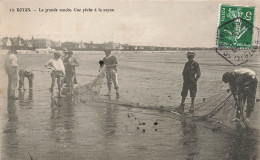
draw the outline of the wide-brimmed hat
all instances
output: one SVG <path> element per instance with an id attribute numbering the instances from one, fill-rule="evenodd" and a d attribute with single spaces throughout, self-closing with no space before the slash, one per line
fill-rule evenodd
<path id="1" fill-rule="evenodd" d="M 192 51 L 188 51 L 186 55 L 189 56 L 195 56 L 196 54 Z"/>

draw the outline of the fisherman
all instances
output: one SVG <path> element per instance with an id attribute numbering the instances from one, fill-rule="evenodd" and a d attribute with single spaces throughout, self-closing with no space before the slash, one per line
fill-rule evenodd
<path id="1" fill-rule="evenodd" d="M 76 58 L 72 56 L 73 54 L 73 52 L 69 50 L 67 53 L 67 57 L 65 57 L 64 62 L 63 60 L 65 68 L 66 80 L 66 84 L 71 87 L 68 88 L 73 89 L 74 79 L 75 81 L 76 72 L 75 67 L 78 67 L 79 65 L 79 64 L 76 59 Z"/>
<path id="2" fill-rule="evenodd" d="M 21 69 L 19 72 L 19 89 L 20 91 L 23 87 L 24 90 L 24 78 L 26 77 L 28 79 L 29 83 L 29 89 L 32 90 L 33 88 L 33 83 L 34 75 L 31 70 L 27 69 Z"/>
<path id="3" fill-rule="evenodd" d="M 70 50 L 64 49 L 63 54 L 64 52 L 64 56 L 62 58 L 63 64 L 65 59 L 70 59 L 68 57 L 69 55 L 67 54 L 72 54 L 74 53 Z M 73 79 L 74 83 L 74 84 L 78 84 L 77 79 L 76 73 L 74 76 L 74 81 Z M 65 66 L 65 70 L 66 72 L 66 68 Z M 75 71 L 76 71 L 76 70 L 75 69 Z M 65 83 L 66 83 L 66 82 L 65 81 Z"/>
<path id="4" fill-rule="evenodd" d="M 243 104 L 242 101 L 247 101 L 246 113 L 246 117 L 245 121 L 249 123 L 249 118 L 253 110 L 255 102 L 255 98 L 258 81 L 257 80 L 256 75 L 254 71 L 246 68 L 239 68 L 241 69 L 237 69 L 232 72 L 227 72 L 223 74 L 222 81 L 229 84 L 230 89 L 227 91 L 231 90 L 232 93 L 237 106 L 236 116 L 235 120 L 240 121 L 240 114 L 241 108 Z"/>
<path id="5" fill-rule="evenodd" d="M 106 73 L 107 83 L 108 91 L 107 96 L 110 96 L 111 94 L 112 81 L 113 81 L 114 87 L 116 91 L 116 96 L 119 96 L 119 91 L 118 91 L 119 89 L 117 77 L 117 67 L 118 63 L 116 58 L 115 56 L 111 54 L 111 50 L 106 50 L 104 51 L 106 56 L 106 57 L 103 58 L 103 61 L 105 65 L 102 65 L 101 63 L 103 62 L 100 62 L 100 67 L 101 66 L 106 66 Z"/>
<path id="6" fill-rule="evenodd" d="M 192 51 L 188 51 L 187 54 L 188 62 L 185 63 L 184 69 L 182 73 L 183 77 L 183 86 L 181 94 L 182 98 L 181 104 L 178 109 L 178 112 L 181 114 L 185 113 L 184 112 L 185 101 L 188 93 L 188 89 L 190 91 L 191 103 L 190 109 L 189 111 L 190 113 L 194 113 L 194 103 L 196 95 L 197 89 L 197 82 L 201 75 L 199 64 L 195 61 L 193 60 L 196 54 Z"/>
<path id="7" fill-rule="evenodd" d="M 58 88 L 60 97 L 61 95 L 61 87 L 62 83 L 61 85 L 62 78 L 65 74 L 65 70 L 64 65 L 60 57 L 61 57 L 61 53 L 57 51 L 55 51 L 54 54 L 54 58 L 50 59 L 45 65 L 46 68 L 51 69 L 52 69 L 51 75 L 52 81 L 51 85 L 50 92 L 53 92 L 55 84 L 55 80 L 57 79 Z"/>
<path id="8" fill-rule="evenodd" d="M 11 48 L 10 51 L 9 50 L 5 59 L 4 65 L 5 71 L 8 76 L 8 98 L 15 99 L 19 98 L 17 97 L 16 96 L 16 92 L 18 76 L 17 72 L 18 68 L 18 61 L 16 56 L 17 52 L 14 48 Z"/>

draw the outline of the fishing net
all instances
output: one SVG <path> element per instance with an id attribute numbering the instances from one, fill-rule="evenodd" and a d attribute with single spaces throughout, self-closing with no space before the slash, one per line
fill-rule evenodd
<path id="1" fill-rule="evenodd" d="M 231 123 L 231 121 L 235 116 L 235 103 L 232 97 L 232 94 L 225 91 L 210 97 L 206 97 L 201 100 L 197 100 L 194 109 L 195 113 L 195 117 L 199 120 L 205 120 L 212 119 L 221 123 Z M 104 80 L 106 73 L 106 68 L 104 67 L 101 71 L 99 75 L 91 82 L 85 85 L 77 87 L 76 90 L 79 96 L 85 99 L 90 97 L 92 101 L 95 101 L 100 103 L 115 104 L 124 106 L 129 107 L 147 109 L 152 110 L 156 110 L 166 112 L 173 113 L 177 110 L 178 106 L 166 106 L 160 105 L 154 106 L 137 103 L 132 102 L 126 98 L 121 95 L 114 99 L 108 98 L 104 96 L 100 96 L 100 90 L 104 84 Z M 185 110 L 184 115 L 188 115 L 188 111 L 190 106 L 191 105 L 187 103 L 185 106 Z"/>
<path id="2" fill-rule="evenodd" d="M 85 85 L 76 87 L 75 90 L 78 94 L 83 95 L 87 94 L 94 95 L 99 95 L 100 93 L 100 91 L 103 85 L 104 78 L 106 74 L 106 67 L 104 67 L 100 72 L 100 73 L 94 80 L 89 83 Z"/>
<path id="3" fill-rule="evenodd" d="M 231 123 L 235 116 L 235 110 L 236 112 L 235 106 L 235 102 L 233 98 L 231 93 L 223 92 L 222 93 L 215 95 L 211 97 L 206 98 L 201 102 L 195 105 L 195 112 L 197 116 L 198 116 L 200 120 L 207 120 L 211 119 L 216 121 L 220 123 L 223 123 L 227 125 Z"/>

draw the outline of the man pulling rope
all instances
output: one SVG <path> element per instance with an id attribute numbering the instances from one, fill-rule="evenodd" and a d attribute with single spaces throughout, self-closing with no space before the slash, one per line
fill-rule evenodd
<path id="1" fill-rule="evenodd" d="M 242 68 L 235 70 L 232 72 L 227 72 L 223 74 L 222 81 L 226 83 L 229 83 L 230 89 L 233 95 L 237 107 L 236 116 L 235 120 L 240 121 L 241 115 L 241 110 L 244 105 L 245 101 L 247 101 L 246 114 L 246 120 L 245 118 L 246 123 L 249 122 L 249 118 L 253 110 L 255 102 L 255 98 L 258 81 L 257 81 L 255 72 L 249 69 L 245 68 Z"/>

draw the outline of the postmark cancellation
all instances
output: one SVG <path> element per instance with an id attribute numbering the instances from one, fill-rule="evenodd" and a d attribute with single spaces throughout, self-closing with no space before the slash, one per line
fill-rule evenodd
<path id="1" fill-rule="evenodd" d="M 219 19 L 217 31 L 217 43 L 216 52 L 230 63 L 233 65 L 239 65 L 245 63 L 251 59 L 259 54 L 259 36 L 254 44 L 253 35 L 254 31 L 260 32 L 254 25 L 254 18 L 255 8 L 252 6 L 247 7 L 239 6 L 233 6 L 221 4 L 219 10 Z"/>

